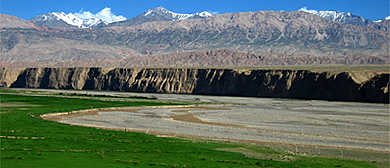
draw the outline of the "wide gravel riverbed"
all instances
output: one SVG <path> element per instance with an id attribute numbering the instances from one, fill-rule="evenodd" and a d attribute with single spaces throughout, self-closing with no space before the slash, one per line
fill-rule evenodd
<path id="1" fill-rule="evenodd" d="M 266 143 L 299 146 L 325 147 L 387 152 L 390 150 L 389 131 L 389 104 L 384 104 L 320 101 L 315 100 L 307 101 L 284 99 L 252 98 L 241 97 L 209 96 L 170 94 L 154 94 L 107 92 L 97 92 L 96 94 L 147 96 L 153 96 L 161 100 L 177 100 L 220 103 L 228 103 L 223 105 L 205 105 L 181 107 L 164 107 L 160 108 L 138 107 L 107 111 L 101 111 L 79 115 L 66 115 L 61 117 L 59 122 L 77 125 L 115 129 L 126 131 L 135 131 L 156 134 L 161 136 L 192 137 L 219 140 L 225 140 L 255 143 Z M 88 92 L 88 94 L 95 94 L 95 92 Z"/>

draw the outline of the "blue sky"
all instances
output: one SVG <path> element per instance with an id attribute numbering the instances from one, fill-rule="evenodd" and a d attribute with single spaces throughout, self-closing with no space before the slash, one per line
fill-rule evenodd
<path id="1" fill-rule="evenodd" d="M 125 17 L 129 19 L 138 15 L 151 8 L 162 6 L 173 12 L 180 13 L 192 13 L 204 11 L 214 12 L 219 14 L 235 12 L 260 11 L 264 10 L 285 11 L 295 11 L 303 7 L 315 10 L 332 10 L 346 12 L 350 12 L 368 19 L 375 20 L 381 19 L 389 15 L 389 0 L 294 0 L 208 0 L 198 0 L 194 1 L 184 0 L 1 0 L 0 5 L 0 13 L 10 14 L 27 20 L 37 15 L 52 12 L 79 13 L 96 14 L 106 8 L 101 14 L 111 15 L 113 17 Z"/>

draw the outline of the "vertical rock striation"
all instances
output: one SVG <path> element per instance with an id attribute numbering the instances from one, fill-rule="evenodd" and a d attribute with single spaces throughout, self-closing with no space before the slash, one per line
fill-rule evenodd
<path id="1" fill-rule="evenodd" d="M 324 72 L 320 73 L 303 70 L 245 70 L 223 69 L 198 69 L 176 68 L 67 68 L 2 68 L 0 71 L 0 86 L 7 87 L 38 88 L 61 89 L 76 89 L 124 91 L 135 92 L 166 93 L 200 94 L 221 95 L 288 98 L 311 99 L 349 101 L 374 102 L 389 103 L 389 73 L 375 73 L 353 72 L 334 73 Z"/>

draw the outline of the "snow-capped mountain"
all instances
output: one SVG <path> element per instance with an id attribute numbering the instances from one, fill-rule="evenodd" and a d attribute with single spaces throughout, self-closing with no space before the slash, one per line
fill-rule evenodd
<path id="1" fill-rule="evenodd" d="M 101 19 L 96 18 L 92 18 L 87 20 L 83 20 L 71 13 L 67 14 L 63 12 L 51 12 L 51 13 L 40 15 L 30 19 L 31 20 L 29 21 L 38 26 L 43 26 L 48 28 L 61 27 L 69 27 L 90 28 L 94 28 L 103 26 L 108 24 L 108 22 L 104 21 Z"/>
<path id="2" fill-rule="evenodd" d="M 208 12 L 205 12 L 207 11 L 191 14 L 180 14 L 172 12 L 163 7 L 156 7 L 158 8 L 150 9 L 144 13 L 142 15 L 146 17 L 151 18 L 156 15 L 162 16 L 166 18 L 171 21 L 175 21 L 187 19 L 196 18 L 205 18 L 213 15 Z"/>
<path id="3" fill-rule="evenodd" d="M 385 21 L 390 20 L 390 16 L 388 16 L 386 17 L 381 20 L 374 21 L 375 23 L 379 23 Z"/>
<path id="4" fill-rule="evenodd" d="M 172 12 L 163 7 L 158 7 L 156 8 L 150 9 L 143 13 L 133 18 L 123 21 L 110 24 L 109 26 L 132 26 L 137 25 L 148 22 L 159 21 L 178 21 L 188 19 L 206 18 L 212 16 L 210 13 L 205 11 L 192 14 L 180 14 Z"/>
<path id="5" fill-rule="evenodd" d="M 30 19 L 30 22 L 38 26 L 43 26 L 48 28 L 63 27 L 68 27 L 91 28 L 98 28 L 103 27 L 109 24 L 112 26 L 129 26 L 138 25 L 146 22 L 157 21 L 177 21 L 186 19 L 205 18 L 213 15 L 206 11 L 192 14 L 180 14 L 172 12 L 162 7 L 156 7 L 158 8 L 151 9 L 136 17 L 131 19 L 119 22 L 110 22 L 97 18 L 93 18 L 84 20 L 71 13 L 67 14 L 63 12 L 53 12 L 46 14 L 40 15 Z"/>
<path id="6" fill-rule="evenodd" d="M 311 13 L 324 18 L 333 20 L 348 24 L 356 25 L 360 26 L 364 26 L 368 25 L 372 23 L 372 21 L 368 19 L 366 19 L 360 16 L 354 15 L 349 12 L 330 11 L 325 11 L 309 10 L 306 8 L 302 8 L 298 11 L 302 11 L 306 12 Z"/>
<path id="7" fill-rule="evenodd" d="M 390 31 L 390 16 L 389 16 L 387 17 L 386 17 L 381 20 L 374 21 L 372 24 L 368 25 L 369 27 L 379 30 L 386 31 Z"/>

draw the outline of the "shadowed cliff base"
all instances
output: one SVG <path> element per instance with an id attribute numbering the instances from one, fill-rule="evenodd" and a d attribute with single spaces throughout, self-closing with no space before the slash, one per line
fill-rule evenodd
<path id="1" fill-rule="evenodd" d="M 165 93 L 220 95 L 283 98 L 313 99 L 326 100 L 370 102 L 389 103 L 389 72 L 372 70 L 368 71 L 361 70 L 357 71 L 328 71 L 322 71 L 274 69 L 217 69 L 177 68 L 2 68 L 0 71 L 0 85 L 4 87 L 31 88 L 64 89 L 91 90 L 104 90 L 134 92 Z"/>

